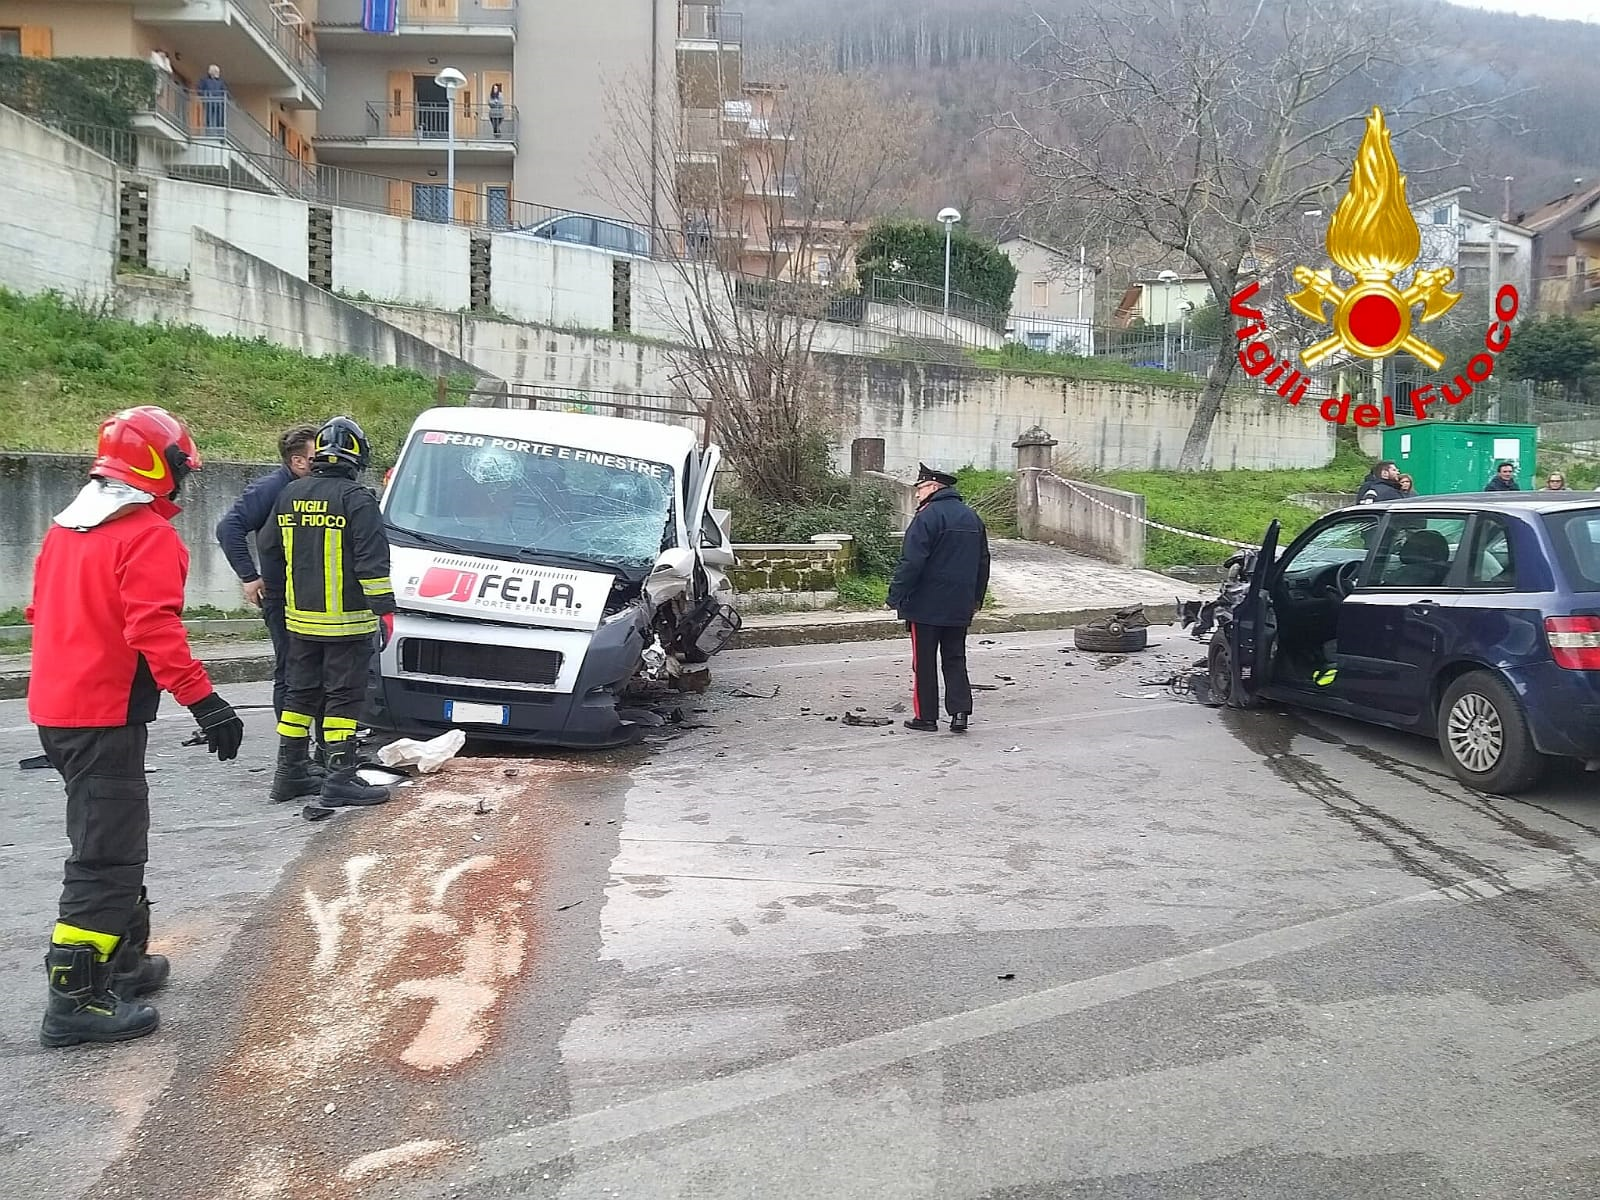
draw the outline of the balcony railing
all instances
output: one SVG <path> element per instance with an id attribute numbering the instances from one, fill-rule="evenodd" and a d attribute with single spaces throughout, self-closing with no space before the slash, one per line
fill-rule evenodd
<path id="1" fill-rule="evenodd" d="M 450 108 L 445 102 L 401 103 L 387 102 L 367 102 L 368 139 L 401 139 L 443 144 L 450 137 Z M 494 105 L 487 103 L 459 104 L 455 106 L 454 138 L 458 142 L 501 141 L 514 148 L 517 141 L 518 110 L 513 104 Z"/>
<path id="2" fill-rule="evenodd" d="M 736 45 L 742 44 L 742 13 L 727 10 L 719 5 L 686 3 L 679 6 L 679 37 L 686 40 L 711 41 Z"/>
<path id="3" fill-rule="evenodd" d="M 190 96 L 186 108 L 186 128 L 197 143 L 222 143 L 240 155 L 289 193 L 299 195 L 314 185 L 313 169 L 288 153 L 272 134 L 245 111 L 226 98 Z"/>
<path id="4" fill-rule="evenodd" d="M 742 172 L 741 178 L 747 194 L 762 196 L 785 197 L 795 197 L 798 193 L 799 184 L 797 176 L 785 174 L 753 174 L 748 171 Z"/>
<path id="5" fill-rule="evenodd" d="M 149 110 L 163 117 L 179 129 L 188 131 L 190 122 L 189 110 L 190 94 L 176 82 L 172 76 L 161 71 L 156 71 L 156 92 Z"/>
<path id="6" fill-rule="evenodd" d="M 231 0 L 234 5 L 252 26 L 274 44 L 294 65 L 297 71 L 320 97 L 326 93 L 326 69 L 313 47 L 304 34 L 308 27 L 303 24 L 287 24 L 280 20 L 269 0 Z"/>
<path id="7" fill-rule="evenodd" d="M 518 15 L 518 0 L 482 0 L 398 0 L 397 26 L 416 27 L 516 29 Z M 363 15 L 363 0 L 321 0 L 316 21 L 317 25 L 338 28 L 361 28 Z"/>

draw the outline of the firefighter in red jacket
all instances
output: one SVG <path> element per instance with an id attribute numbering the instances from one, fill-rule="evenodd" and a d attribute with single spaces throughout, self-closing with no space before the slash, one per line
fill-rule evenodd
<path id="1" fill-rule="evenodd" d="M 161 690 L 189 709 L 219 761 L 237 757 L 243 725 L 231 706 L 215 693 L 203 665 L 194 658 L 181 620 L 189 552 L 171 523 L 183 477 L 200 466 L 200 456 L 185 426 L 161 408 L 149 406 L 122 411 L 103 423 L 88 485 L 52 522 L 35 565 L 33 599 L 26 616 L 34 630 L 28 709 L 48 759 L 65 780 L 70 857 L 66 860 L 59 912 L 47 958 L 48 1000 L 40 1037 L 45 1046 L 129 1040 L 155 1031 L 159 1014 L 140 998 L 164 985 L 170 967 L 165 957 L 148 954 L 149 904 L 143 885 L 150 817 L 145 758 L 149 723 L 155 719 Z"/>

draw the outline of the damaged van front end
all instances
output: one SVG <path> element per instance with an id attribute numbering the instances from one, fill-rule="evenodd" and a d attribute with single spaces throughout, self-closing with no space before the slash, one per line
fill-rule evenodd
<path id="1" fill-rule="evenodd" d="M 369 717 L 374 727 L 421 735 L 462 727 L 476 738 L 573 747 L 608 747 L 632 742 L 650 718 L 629 705 L 629 692 L 651 676 L 683 683 L 696 677 L 739 627 L 724 567 L 733 561 L 725 523 L 710 512 L 718 454 L 685 429 L 647 422 L 572 414 L 481 409 L 435 409 L 417 419 L 384 498 L 398 608 L 394 637 L 380 658 Z"/>

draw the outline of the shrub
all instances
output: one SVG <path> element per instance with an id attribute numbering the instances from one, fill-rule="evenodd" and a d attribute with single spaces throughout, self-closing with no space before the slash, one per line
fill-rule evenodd
<path id="1" fill-rule="evenodd" d="M 857 572 L 863 576 L 885 577 L 892 573 L 899 554 L 895 512 L 888 498 L 878 488 L 852 484 L 847 478 L 834 477 L 821 487 L 812 502 L 791 506 L 768 505 L 755 500 L 740 489 L 727 489 L 720 498 L 731 510 L 735 542 L 805 542 L 820 533 L 849 533 L 855 540 Z"/>
<path id="2" fill-rule="evenodd" d="M 856 271 L 865 292 L 870 295 L 870 280 L 876 277 L 915 282 L 942 289 L 944 280 L 945 230 L 940 224 L 913 220 L 882 220 L 871 225 L 857 251 Z M 1010 311 L 1017 272 L 1015 265 L 993 242 L 956 227 L 951 236 L 951 288 L 1004 314 Z M 905 269 L 897 273 L 890 268 L 898 261 Z"/>

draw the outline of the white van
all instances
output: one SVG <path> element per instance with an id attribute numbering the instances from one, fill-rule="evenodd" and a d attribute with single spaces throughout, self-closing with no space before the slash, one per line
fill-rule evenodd
<path id="1" fill-rule="evenodd" d="M 601 747 L 628 743 L 645 726 L 625 702 L 628 687 L 639 675 L 671 677 L 687 688 L 740 627 L 725 569 L 734 562 L 727 516 L 712 509 L 720 450 L 685 428 L 648 421 L 554 412 L 480 408 L 435 408 L 416 418 L 383 496 L 398 609 L 394 638 L 381 656 L 369 717 L 374 727 L 425 735 L 459 727 L 476 737 L 565 746 Z"/>

